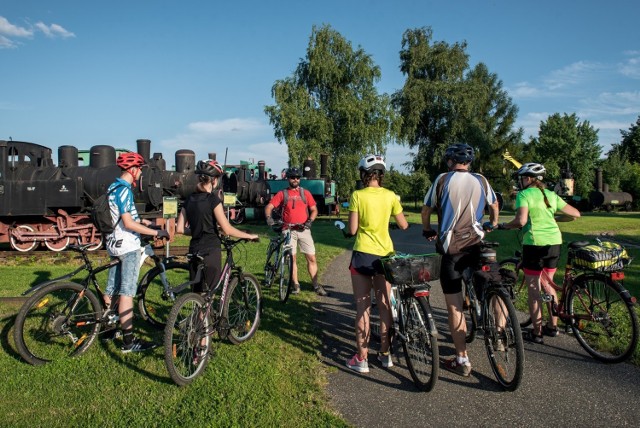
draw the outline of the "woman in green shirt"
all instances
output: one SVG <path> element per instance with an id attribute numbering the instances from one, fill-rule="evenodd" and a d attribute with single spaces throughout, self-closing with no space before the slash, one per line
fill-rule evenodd
<path id="1" fill-rule="evenodd" d="M 551 337 L 558 336 L 557 317 L 551 315 L 551 303 L 549 303 L 549 310 L 550 318 L 547 324 L 543 326 L 542 321 L 542 309 L 540 303 L 540 294 L 541 282 L 547 292 L 557 303 L 557 296 L 553 287 L 546 286 L 547 278 L 552 280 L 556 270 L 562 242 L 562 236 L 559 228 L 555 220 L 555 214 L 559 211 L 575 219 L 580 217 L 580 212 L 575 208 L 569 205 L 554 192 L 547 189 L 542 181 L 547 171 L 542 164 L 534 163 L 525 163 L 517 172 L 520 190 L 516 199 L 516 217 L 510 222 L 505 224 L 504 228 L 523 228 L 523 246 L 522 265 L 528 287 L 529 307 L 533 328 L 525 337 L 529 341 L 539 344 L 543 344 L 543 334 Z M 547 275 L 542 275 L 543 270 Z"/>

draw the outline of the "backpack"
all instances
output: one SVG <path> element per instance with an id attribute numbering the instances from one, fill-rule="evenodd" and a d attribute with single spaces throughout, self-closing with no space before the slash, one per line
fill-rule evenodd
<path id="1" fill-rule="evenodd" d="M 273 209 L 271 215 L 272 219 L 276 221 L 282 221 L 284 209 L 288 202 L 289 197 L 288 193 L 288 189 L 283 189 L 283 201 L 278 207 Z M 304 189 L 299 185 L 300 193 L 300 198 L 305 205 L 307 205 L 307 202 Z"/>
<path id="2" fill-rule="evenodd" d="M 91 218 L 94 225 L 103 237 L 114 232 L 116 225 L 120 222 L 121 218 L 119 218 L 115 226 L 112 222 L 111 213 L 109 205 L 109 194 L 116 190 L 118 187 L 122 187 L 122 185 L 116 185 L 113 189 L 104 193 L 94 200 L 94 202 L 91 208 Z"/>

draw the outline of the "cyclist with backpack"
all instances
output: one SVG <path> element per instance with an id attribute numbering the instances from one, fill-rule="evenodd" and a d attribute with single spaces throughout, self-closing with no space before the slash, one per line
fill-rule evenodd
<path id="1" fill-rule="evenodd" d="M 312 223 L 318 215 L 318 210 L 312 194 L 300 186 L 301 173 L 297 167 L 292 167 L 287 170 L 286 175 L 289 183 L 289 187 L 280 191 L 275 194 L 265 208 L 266 222 L 271 227 L 275 222 L 273 217 L 274 209 L 281 210 L 281 221 L 286 224 L 304 224 L 303 230 L 291 230 L 291 240 L 293 260 L 292 278 L 293 286 L 292 294 L 296 294 L 300 292 L 296 259 L 297 248 L 299 244 L 301 252 L 306 256 L 308 273 L 311 277 L 314 291 L 321 296 L 327 296 L 328 294 L 322 285 L 318 284 L 318 269 L 313 238 L 310 230 Z"/>
<path id="2" fill-rule="evenodd" d="M 128 152 L 120 155 L 117 159 L 116 164 L 122 171 L 122 175 L 113 182 L 107 191 L 111 219 L 114 226 L 113 231 L 105 236 L 106 248 L 110 257 L 120 259 L 121 263 L 109 269 L 107 286 L 105 292 L 105 301 L 106 307 L 110 307 L 114 296 L 118 296 L 118 310 L 124 345 L 120 348 L 123 353 L 146 351 L 155 348 L 154 344 L 133 336 L 133 299 L 136 294 L 140 265 L 141 253 L 140 249 L 141 245 L 140 234 L 154 236 L 158 239 L 170 238 L 167 230 L 159 230 L 148 228 L 151 222 L 145 219 L 141 220 L 136 209 L 132 189 L 136 185 L 142 174 L 142 169 L 145 164 L 144 158 L 138 153 Z"/>
<path id="3" fill-rule="evenodd" d="M 528 290 L 529 307 L 533 328 L 524 337 L 527 341 L 538 344 L 543 344 L 543 335 L 554 337 L 558 335 L 557 318 L 552 315 L 551 307 L 552 303 L 548 303 L 550 318 L 547 324 L 543 325 L 542 320 L 542 309 L 540 303 L 540 294 L 543 270 L 552 281 L 559 260 L 562 236 L 554 216 L 559 211 L 575 219 L 580 217 L 580 212 L 560 198 L 555 192 L 548 190 L 542 181 L 546 173 L 546 168 L 538 163 L 526 163 L 516 172 L 519 190 L 516 200 L 516 217 L 511 221 L 502 225 L 506 229 L 524 228 L 522 257 L 523 269 Z M 544 287 L 553 298 L 557 303 L 557 296 L 553 287 Z"/>
<path id="4" fill-rule="evenodd" d="M 471 366 L 466 349 L 466 324 L 463 309 L 462 284 L 462 276 L 465 269 L 472 266 L 477 260 L 476 248 L 484 236 L 482 222 L 485 206 L 489 208 L 491 226 L 497 225 L 499 212 L 498 199 L 485 177 L 480 174 L 470 172 L 470 166 L 475 156 L 473 148 L 466 143 L 452 145 L 446 149 L 444 159 L 449 171 L 438 176 L 426 194 L 421 214 L 423 227 L 423 236 L 430 240 L 436 239 L 436 249 L 442 255 L 440 281 L 445 298 L 448 314 L 448 322 L 456 353 L 454 358 L 444 361 L 444 368 L 460 375 L 468 377 L 471 373 Z M 438 218 L 438 232 L 432 229 L 430 219 L 435 210 Z"/>
<path id="5" fill-rule="evenodd" d="M 177 233 L 191 236 L 189 247 L 189 252 L 193 254 L 199 253 L 204 259 L 205 268 L 202 282 L 194 286 L 194 292 L 207 292 L 218 280 L 222 266 L 222 259 L 221 242 L 218 233 L 218 226 L 225 235 L 258 241 L 258 235 L 246 233 L 237 229 L 230 224 L 226 217 L 221 199 L 216 191 L 223 169 L 216 160 L 202 160 L 197 163 L 195 171 L 198 181 L 195 192 L 191 194 L 184 204 L 177 219 L 176 228 Z M 198 262 L 193 262 L 190 267 L 190 274 L 192 280 L 195 276 Z"/>

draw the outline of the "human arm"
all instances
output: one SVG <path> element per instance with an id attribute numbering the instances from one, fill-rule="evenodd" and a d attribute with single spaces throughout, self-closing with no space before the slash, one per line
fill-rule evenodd
<path id="1" fill-rule="evenodd" d="M 144 225 L 140 222 L 134 220 L 130 212 L 126 212 L 121 215 L 121 220 L 123 225 L 127 230 L 141 234 L 146 235 L 157 237 L 159 235 L 166 235 L 160 232 L 166 232 L 162 230 L 153 229 Z"/>
<path id="2" fill-rule="evenodd" d="M 265 207 L 265 215 L 266 223 L 270 226 L 274 225 L 274 221 L 272 217 L 272 212 L 274 208 L 274 204 L 268 203 Z"/>
<path id="3" fill-rule="evenodd" d="M 423 205 L 421 212 L 421 217 L 422 221 L 423 229 L 422 235 L 426 238 L 431 240 L 434 239 L 437 233 L 436 231 L 432 229 L 430 220 L 431 216 L 435 209 L 427 205 Z"/>
<path id="4" fill-rule="evenodd" d="M 575 220 L 575 219 L 580 217 L 581 215 L 579 211 L 574 207 L 568 204 L 565 205 L 565 206 L 558 210 L 566 216 L 572 217 L 571 220 Z"/>
<path id="5" fill-rule="evenodd" d="M 348 232 L 349 235 L 354 236 L 356 235 L 359 227 L 359 223 L 358 212 L 353 211 L 349 211 L 349 219 L 347 228 Z"/>
<path id="6" fill-rule="evenodd" d="M 182 208 L 178 217 L 176 225 L 176 233 L 189 236 L 190 234 L 191 236 L 191 230 L 187 227 L 186 216 L 186 209 Z"/>
<path id="7" fill-rule="evenodd" d="M 408 229 L 409 225 L 402 211 L 394 216 L 396 223 L 396 224 L 401 230 L 405 230 Z"/>
<path id="8" fill-rule="evenodd" d="M 230 224 L 226 217 L 222 204 L 217 204 L 213 211 L 216 221 L 222 231 L 225 235 L 235 237 L 235 238 L 246 239 L 254 241 L 259 241 L 259 236 L 255 234 L 250 234 L 237 229 Z"/>
<path id="9" fill-rule="evenodd" d="M 502 229 L 517 229 L 521 228 L 527 224 L 528 218 L 528 206 L 522 206 L 517 209 L 515 218 L 508 223 L 504 223 L 499 227 Z"/>

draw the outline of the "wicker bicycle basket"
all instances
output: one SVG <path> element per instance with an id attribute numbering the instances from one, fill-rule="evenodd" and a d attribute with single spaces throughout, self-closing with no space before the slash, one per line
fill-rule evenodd
<path id="1" fill-rule="evenodd" d="M 440 270 L 441 256 L 438 254 L 425 254 L 423 255 L 399 255 L 383 258 L 382 261 L 386 279 L 393 284 L 413 285 L 422 284 L 439 279 L 440 275 Z"/>
<path id="2" fill-rule="evenodd" d="M 575 250 L 573 264 L 575 267 L 602 272 L 610 272 L 623 270 L 625 266 L 629 264 L 631 260 L 626 250 L 620 244 L 613 242 L 606 241 L 600 243 L 600 245 L 593 244 L 582 247 Z"/>

